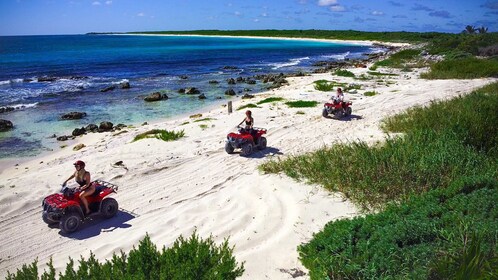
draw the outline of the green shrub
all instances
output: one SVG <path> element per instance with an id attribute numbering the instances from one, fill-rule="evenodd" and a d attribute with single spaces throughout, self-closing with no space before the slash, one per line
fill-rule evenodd
<path id="1" fill-rule="evenodd" d="M 368 71 L 367 73 L 370 75 L 375 76 L 400 76 L 397 74 L 389 73 L 385 73 L 379 72 Z"/>
<path id="2" fill-rule="evenodd" d="M 266 103 L 270 103 L 282 101 L 285 99 L 281 97 L 270 97 L 265 99 L 264 99 L 256 103 L 258 104 L 258 105 Z"/>
<path id="3" fill-rule="evenodd" d="M 479 233 L 480 246 L 471 245 L 471 254 L 464 252 L 467 257 L 478 256 L 478 268 L 482 268 L 481 275 L 490 275 L 491 269 L 486 269 L 486 262 L 491 264 L 497 255 L 498 229 L 498 208 L 496 202 L 498 198 L 498 183 L 494 177 L 468 177 L 455 180 L 448 189 L 438 189 L 419 196 L 414 196 L 405 204 L 400 205 L 392 204 L 382 212 L 352 219 L 331 222 L 308 243 L 298 247 L 301 261 L 310 271 L 311 279 L 475 279 L 466 277 L 462 278 L 444 277 L 429 278 L 429 276 L 444 276 L 445 268 L 434 269 L 434 263 L 440 262 L 447 255 L 456 256 L 468 245 L 462 236 Z M 474 271 L 472 261 L 458 260 L 448 266 L 453 273 L 458 273 L 458 268 L 468 272 Z"/>
<path id="4" fill-rule="evenodd" d="M 421 78 L 430 79 L 469 79 L 490 77 L 494 77 L 498 76 L 498 59 L 480 59 L 472 57 L 467 57 L 469 58 L 450 60 L 444 60 L 431 65 L 429 72 L 421 74 Z"/>
<path id="5" fill-rule="evenodd" d="M 248 108 L 259 108 L 256 104 L 250 103 L 248 103 L 248 104 L 240 106 L 240 107 L 236 109 L 239 110 L 240 110 Z"/>
<path id="6" fill-rule="evenodd" d="M 332 91 L 334 86 L 333 83 L 329 82 L 325 80 L 320 80 L 313 82 L 315 83 L 314 87 L 316 90 L 323 91 Z"/>
<path id="7" fill-rule="evenodd" d="M 378 93 L 375 91 L 366 91 L 368 92 L 364 92 L 364 96 L 374 96 Z"/>
<path id="8" fill-rule="evenodd" d="M 296 114 L 303 115 L 306 113 L 302 111 L 297 111 Z"/>
<path id="9" fill-rule="evenodd" d="M 215 244 L 211 236 L 206 240 L 200 239 L 195 232 L 187 240 L 181 236 L 175 241 L 172 247 L 159 251 L 147 235 L 140 242 L 137 248 L 133 248 L 127 256 L 123 251 L 118 255 L 114 254 L 112 258 L 103 263 L 99 262 L 91 252 L 89 259 L 80 258 L 79 266 L 74 270 L 74 261 L 70 258 L 65 271 L 59 273 L 59 279 L 63 280 L 68 279 L 165 279 L 235 279 L 244 273 L 244 263 L 239 265 L 233 256 L 233 248 L 229 247 L 227 238 L 220 246 Z M 37 260 L 30 265 L 25 265 L 14 274 L 8 273 L 7 280 L 22 279 L 38 279 Z M 41 279 L 55 279 L 55 272 L 51 260 L 48 264 L 49 270 L 41 274 Z"/>
<path id="10" fill-rule="evenodd" d="M 132 142 L 134 142 L 143 139 L 150 138 L 154 138 L 159 139 L 165 141 L 172 141 L 176 140 L 185 136 L 184 130 L 178 131 L 179 132 L 159 129 L 153 129 L 139 134 L 134 138 Z"/>
<path id="11" fill-rule="evenodd" d="M 338 76 L 349 77 L 355 77 L 355 74 L 350 71 L 346 70 L 345 70 L 339 69 L 341 70 L 336 70 L 334 74 Z"/>
<path id="12" fill-rule="evenodd" d="M 376 70 L 376 68 L 380 66 L 385 67 L 389 67 L 400 68 L 404 67 L 406 63 L 413 61 L 420 53 L 421 51 L 417 49 L 405 49 L 407 50 L 402 50 L 392 55 L 388 58 L 384 60 L 376 62 L 373 67 L 375 67 L 375 69 L 369 69 L 372 70 Z"/>
<path id="13" fill-rule="evenodd" d="M 291 101 L 285 102 L 286 105 L 292 108 L 297 108 L 312 107 L 316 107 L 318 103 L 317 101 L 306 101 L 300 100 L 298 101 Z"/>
<path id="14" fill-rule="evenodd" d="M 203 130 L 209 127 L 207 126 L 209 125 L 204 124 L 200 124 L 199 127 Z"/>
<path id="15" fill-rule="evenodd" d="M 379 65 L 373 64 L 370 68 L 369 66 L 369 70 L 373 71 L 377 70 L 378 66 Z"/>

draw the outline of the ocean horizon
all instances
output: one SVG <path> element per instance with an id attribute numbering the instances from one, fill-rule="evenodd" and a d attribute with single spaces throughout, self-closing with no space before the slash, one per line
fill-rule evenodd
<path id="1" fill-rule="evenodd" d="M 194 36 L 86 35 L 40 35 L 36 36 L 1 36 L 2 45 L 0 52 L 0 108 L 14 108 L 14 110 L 0 113 L 0 119 L 10 120 L 14 125 L 14 129 L 0 133 L 0 158 L 10 158 L 34 156 L 44 151 L 50 151 L 62 144 L 50 136 L 70 135 L 74 128 L 107 121 L 132 125 L 183 115 L 236 98 L 223 94 L 231 87 L 239 96 L 245 93 L 255 94 L 264 91 L 269 86 L 259 81 L 255 84 L 239 83 L 232 85 L 227 84 L 227 79 L 240 77 L 247 78 L 263 74 L 306 72 L 313 70 L 313 64 L 319 61 L 340 60 L 358 58 L 380 49 L 367 45 L 307 40 L 287 40 L 264 38 L 250 38 Z M 169 100 L 154 102 L 144 102 L 143 98 L 154 91 L 169 95 Z M 196 95 L 179 94 L 178 89 L 196 87 L 207 98 L 200 101 Z M 85 118 L 77 120 L 61 120 L 61 115 L 74 111 L 87 113 Z M 130 84 L 130 89 L 122 89 L 118 86 L 125 82 Z M 104 92 L 100 90 L 114 86 L 115 90 Z"/>

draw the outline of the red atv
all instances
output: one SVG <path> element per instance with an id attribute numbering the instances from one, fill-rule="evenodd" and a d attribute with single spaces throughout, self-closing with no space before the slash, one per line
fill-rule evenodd
<path id="1" fill-rule="evenodd" d="M 64 233 L 71 233 L 77 230 L 85 217 L 82 204 L 79 197 L 80 192 L 79 188 L 71 188 L 63 186 L 60 193 L 53 194 L 45 197 L 42 203 L 43 211 L 42 218 L 44 222 L 50 225 L 59 223 L 60 230 Z M 118 202 L 113 198 L 107 196 L 113 193 L 117 193 L 118 186 L 101 180 L 96 180 L 91 184 L 95 184 L 95 192 L 86 198 L 91 212 L 89 215 L 99 214 L 106 218 L 110 218 L 116 215 L 118 208 Z"/>
<path id="2" fill-rule="evenodd" d="M 250 130 L 238 126 L 238 133 L 233 132 L 228 134 L 227 139 L 225 146 L 225 151 L 229 154 L 233 154 L 234 150 L 240 148 L 241 150 L 241 155 L 247 156 L 251 154 L 255 148 L 262 150 L 266 148 L 267 144 L 267 139 L 261 135 L 266 134 L 267 130 L 263 128 L 254 128 Z"/>
<path id="3" fill-rule="evenodd" d="M 347 101 L 342 102 L 338 101 L 332 101 L 334 102 L 325 103 L 324 106 L 322 113 L 322 117 L 326 117 L 330 114 L 336 116 L 334 117 L 350 116 L 352 112 L 352 107 L 351 109 L 352 102 L 350 101 L 345 102 Z"/>

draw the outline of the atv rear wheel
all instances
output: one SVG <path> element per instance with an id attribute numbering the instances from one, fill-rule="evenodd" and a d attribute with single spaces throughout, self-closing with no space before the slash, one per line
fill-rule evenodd
<path id="1" fill-rule="evenodd" d="M 42 216 L 43 221 L 47 224 L 50 225 L 55 224 L 58 222 L 53 220 L 48 217 L 48 213 L 45 211 L 43 211 Z"/>
<path id="2" fill-rule="evenodd" d="M 113 198 L 107 198 L 102 201 L 100 211 L 103 217 L 104 216 L 106 218 L 110 218 L 116 215 L 116 214 L 118 210 L 118 202 Z"/>
<path id="3" fill-rule="evenodd" d="M 352 112 L 352 108 L 351 107 L 347 107 L 345 110 L 345 116 L 350 116 Z"/>
<path id="4" fill-rule="evenodd" d="M 81 221 L 81 217 L 78 213 L 74 212 L 70 212 L 62 216 L 59 226 L 60 228 L 63 233 L 71 233 L 75 231 L 79 228 Z"/>
<path id="5" fill-rule="evenodd" d="M 233 146 L 227 141 L 225 144 L 225 150 L 228 154 L 232 154 L 234 150 Z"/>
<path id="6" fill-rule="evenodd" d="M 247 156 L 251 154 L 253 150 L 253 145 L 250 143 L 247 143 L 243 144 L 241 148 L 242 150 L 242 155 Z"/>
<path id="7" fill-rule="evenodd" d="M 262 150 L 266 149 L 267 145 L 267 139 L 264 137 L 260 137 L 258 145 L 258 147 L 261 151 Z"/>
<path id="8" fill-rule="evenodd" d="M 322 112 L 322 116 L 326 118 L 328 116 L 328 112 L 326 108 L 324 108 Z"/>

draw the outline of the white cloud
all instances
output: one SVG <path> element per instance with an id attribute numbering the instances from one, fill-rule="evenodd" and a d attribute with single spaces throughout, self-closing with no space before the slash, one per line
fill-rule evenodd
<path id="1" fill-rule="evenodd" d="M 319 0 L 318 3 L 319 6 L 327 6 L 337 4 L 337 0 Z"/>
<path id="2" fill-rule="evenodd" d="M 235 11 L 234 14 L 236 16 L 241 16 L 242 15 L 239 11 Z"/>
<path id="3" fill-rule="evenodd" d="M 102 4 L 98 1 L 95 1 L 91 4 L 95 6 L 101 5 Z"/>
<path id="4" fill-rule="evenodd" d="M 263 17 L 267 17 L 269 15 L 266 13 L 262 13 L 261 16 Z"/>
<path id="5" fill-rule="evenodd" d="M 345 7 L 340 5 L 334 5 L 330 7 L 330 10 L 336 12 L 340 12 L 345 11 Z"/>
<path id="6" fill-rule="evenodd" d="M 261 21 L 257 18 L 252 21 L 257 22 Z"/>
<path id="7" fill-rule="evenodd" d="M 377 16 L 380 16 L 385 14 L 381 11 L 374 11 L 370 14 Z"/>
<path id="8" fill-rule="evenodd" d="M 105 2 L 107 6 L 108 5 L 111 5 L 112 3 L 112 1 L 110 0 Z"/>
<path id="9" fill-rule="evenodd" d="M 138 17 L 142 17 L 145 16 L 145 13 L 141 12 L 137 14 Z"/>

